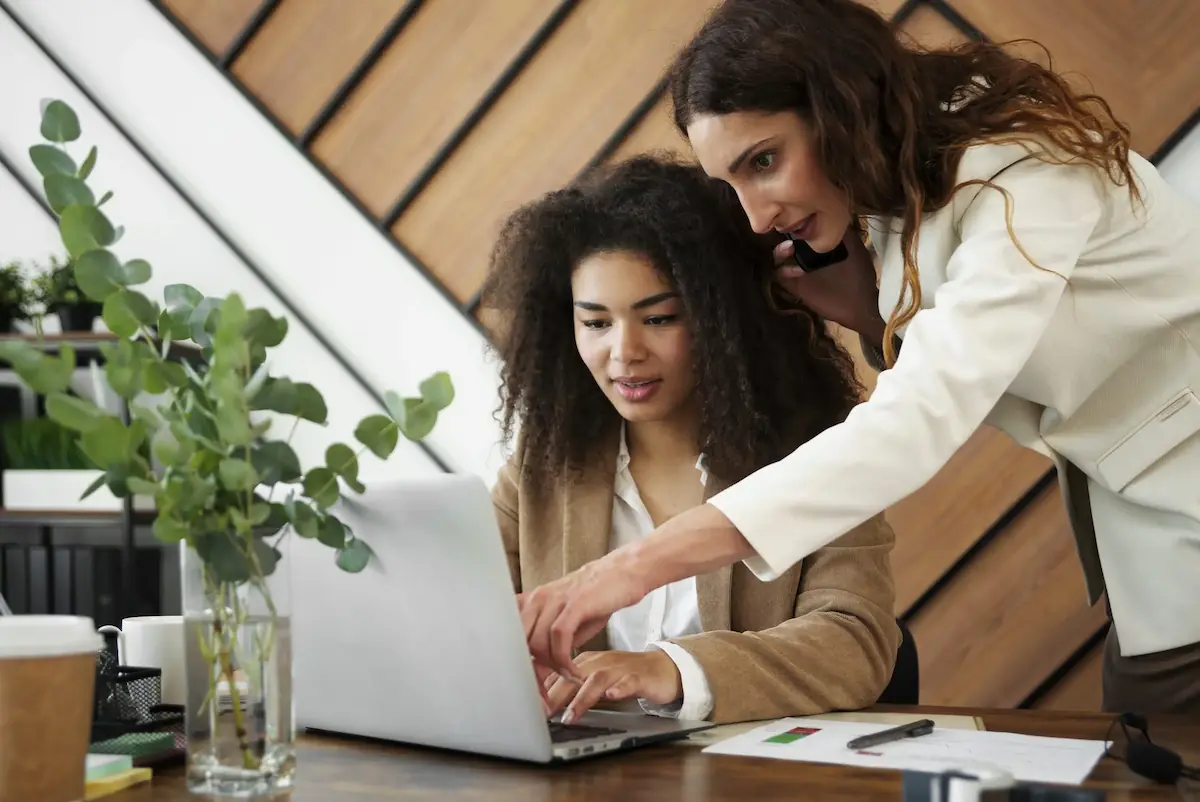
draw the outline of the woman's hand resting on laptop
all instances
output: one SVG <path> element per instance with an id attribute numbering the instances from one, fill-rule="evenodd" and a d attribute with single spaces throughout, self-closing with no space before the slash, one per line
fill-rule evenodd
<path id="1" fill-rule="evenodd" d="M 584 653 L 575 658 L 575 664 L 583 678 L 582 684 L 550 672 L 543 682 L 549 715 L 553 715 L 566 708 L 562 718 L 563 724 L 569 724 L 584 714 L 601 700 L 614 702 L 631 698 L 643 699 L 654 704 L 670 704 L 682 696 L 681 676 L 674 662 L 665 651 L 652 649 L 644 652 L 610 651 Z"/>

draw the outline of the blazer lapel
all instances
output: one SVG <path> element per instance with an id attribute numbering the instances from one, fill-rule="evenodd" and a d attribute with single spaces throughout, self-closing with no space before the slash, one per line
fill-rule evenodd
<path id="1" fill-rule="evenodd" d="M 563 575 L 568 574 L 605 555 L 608 549 L 612 520 L 614 478 L 620 431 L 605 436 L 602 447 L 595 448 L 594 455 L 575 478 L 567 482 L 563 500 Z M 599 651 L 608 649 L 606 633 L 602 631 L 580 647 L 579 651 Z"/>
<path id="2" fill-rule="evenodd" d="M 731 629 L 731 602 L 732 566 L 725 566 L 715 571 L 697 576 L 696 581 L 698 602 L 701 622 L 704 631 L 725 631 Z M 710 473 L 709 474 L 704 494 L 705 501 L 728 486 Z"/>

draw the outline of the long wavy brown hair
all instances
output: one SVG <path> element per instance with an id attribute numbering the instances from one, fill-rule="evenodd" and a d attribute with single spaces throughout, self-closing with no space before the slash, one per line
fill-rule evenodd
<path id="1" fill-rule="evenodd" d="M 914 317 L 922 302 L 916 262 L 917 232 L 924 215 L 946 206 L 959 188 L 976 183 L 1003 192 L 1011 228 L 1011 197 L 1003 188 L 983 180 L 954 183 L 959 160 L 966 147 L 985 142 L 1024 142 L 1036 157 L 1055 163 L 1082 162 L 1097 169 L 1119 185 L 1127 185 L 1134 200 L 1140 197 L 1128 159 L 1129 133 L 1100 96 L 1075 92 L 1051 67 L 1013 55 L 1005 46 L 974 41 L 949 49 L 925 50 L 902 41 L 893 26 L 876 12 L 855 0 L 725 0 L 677 57 L 668 73 L 676 126 L 684 136 L 695 116 L 741 112 L 797 112 L 812 128 L 822 164 L 831 181 L 848 195 L 854 215 L 901 217 L 904 272 L 901 295 L 887 323 L 884 344 L 887 365 L 895 363 L 894 332 Z"/>
<path id="2" fill-rule="evenodd" d="M 483 293 L 484 306 L 499 313 L 505 328 L 492 342 L 502 361 L 500 416 L 505 440 L 511 443 L 517 423 L 521 431 L 519 449 L 525 477 L 543 488 L 583 465 L 599 438 L 619 423 L 620 417 L 583 362 L 575 342 L 571 277 L 576 267 L 592 253 L 626 251 L 646 257 L 680 295 L 690 333 L 699 419 L 698 448 L 705 450 L 713 474 L 731 483 L 788 454 L 808 439 L 842 420 L 863 395 L 850 355 L 829 335 L 823 322 L 774 285 L 771 241 L 755 235 L 729 186 L 708 176 L 697 166 L 664 155 L 639 157 L 595 171 L 573 186 L 547 194 L 515 211 L 506 221 L 494 249 Z"/>

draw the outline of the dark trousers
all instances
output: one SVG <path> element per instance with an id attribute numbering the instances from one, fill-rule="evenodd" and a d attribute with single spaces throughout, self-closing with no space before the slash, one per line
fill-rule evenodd
<path id="1" fill-rule="evenodd" d="M 1116 713 L 1129 712 L 1148 714 L 1171 713 L 1200 714 L 1200 642 L 1161 652 L 1129 657 L 1121 657 L 1116 629 L 1113 625 L 1108 632 L 1103 655 L 1103 706 L 1105 711 Z"/>

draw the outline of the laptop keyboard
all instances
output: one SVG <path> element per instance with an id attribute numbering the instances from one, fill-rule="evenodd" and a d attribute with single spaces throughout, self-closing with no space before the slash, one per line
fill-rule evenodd
<path id="1" fill-rule="evenodd" d="M 601 736 L 621 734 L 624 730 L 584 725 L 564 725 L 560 722 L 550 721 L 549 725 L 552 742 L 558 744 Z"/>

